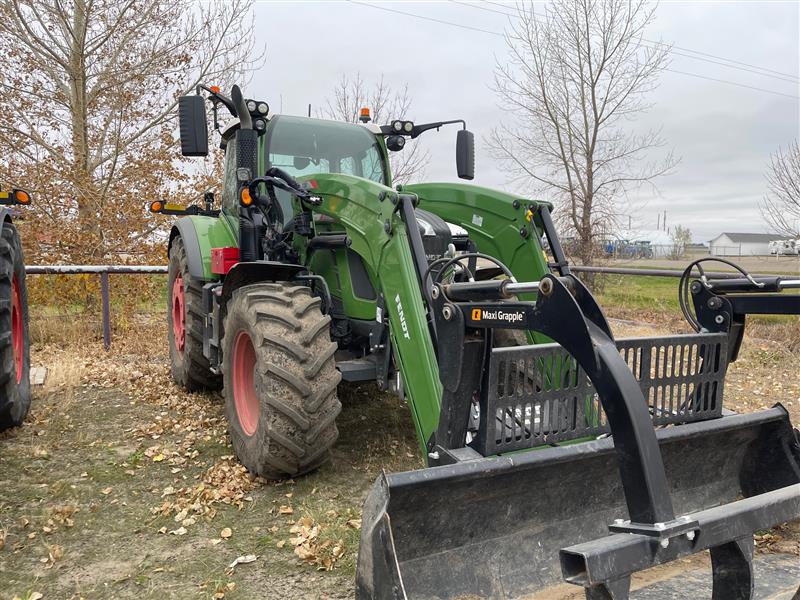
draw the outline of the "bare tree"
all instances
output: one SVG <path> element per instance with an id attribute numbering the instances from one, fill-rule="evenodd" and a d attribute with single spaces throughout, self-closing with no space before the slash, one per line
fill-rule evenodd
<path id="1" fill-rule="evenodd" d="M 549 4 L 535 15 L 533 3 L 518 4 L 518 17 L 511 21 L 505 37 L 511 58 L 496 66 L 495 87 L 505 109 L 514 114 L 513 124 L 504 124 L 492 132 L 490 143 L 493 153 L 517 179 L 533 183 L 535 188 L 561 204 L 556 216 L 565 234 L 574 237 L 578 260 L 591 265 L 598 253 L 599 236 L 616 228 L 622 200 L 629 191 L 669 171 L 675 163 L 671 154 L 657 164 L 644 161 L 649 151 L 663 144 L 658 131 L 634 133 L 627 128 L 636 115 L 649 108 L 646 98 L 668 61 L 668 46 L 643 44 L 642 35 L 654 17 L 655 4 L 642 0 L 571 0 Z"/>
<path id="2" fill-rule="evenodd" d="M 32 188 L 36 195 L 36 239 L 46 241 L 57 258 L 80 260 L 100 258 L 110 252 L 130 251 L 141 244 L 158 225 L 144 209 L 145 201 L 160 197 L 178 198 L 191 187 L 193 177 L 176 152 L 176 98 L 204 81 L 225 86 L 242 77 L 264 55 L 254 51 L 251 0 L 206 3 L 183 0 L 7 0 L 0 5 L 0 36 L 14 42 L 0 56 L 0 147 L 12 149 L 1 158 L 0 178 Z"/>
<path id="3" fill-rule="evenodd" d="M 680 260 L 685 256 L 688 246 L 692 241 L 692 235 L 691 230 L 680 225 L 676 225 L 672 230 L 670 234 L 670 238 L 672 242 L 672 246 L 670 250 L 670 258 L 674 260 Z"/>
<path id="4" fill-rule="evenodd" d="M 353 78 L 343 75 L 333 90 L 333 97 L 327 101 L 326 107 L 322 111 L 322 116 L 332 119 L 357 123 L 362 106 L 370 108 L 372 119 L 376 124 L 385 124 L 395 119 L 412 119 L 411 109 L 412 103 L 407 84 L 399 89 L 392 88 L 385 80 L 383 75 L 373 84 L 366 84 L 357 72 Z M 428 152 L 420 148 L 416 140 L 409 141 L 402 151 L 390 153 L 390 164 L 394 183 L 402 184 L 424 176 L 424 170 L 430 158 Z"/>
<path id="5" fill-rule="evenodd" d="M 761 205 L 761 213 L 777 234 L 800 238 L 800 147 L 796 139 L 785 149 L 779 149 L 772 157 L 766 176 L 768 187 L 768 192 Z"/>

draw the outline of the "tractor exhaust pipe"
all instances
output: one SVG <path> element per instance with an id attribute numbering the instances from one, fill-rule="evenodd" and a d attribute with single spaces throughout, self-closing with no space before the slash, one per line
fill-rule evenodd
<path id="1" fill-rule="evenodd" d="M 246 103 L 243 97 L 241 90 L 238 85 L 233 85 L 231 93 L 231 98 L 236 109 L 237 115 L 240 121 L 240 128 L 243 130 L 252 130 L 253 128 L 252 118 L 247 108 Z"/>

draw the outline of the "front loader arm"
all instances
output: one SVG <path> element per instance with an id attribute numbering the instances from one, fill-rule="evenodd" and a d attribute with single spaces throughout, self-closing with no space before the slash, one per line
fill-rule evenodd
<path id="1" fill-rule="evenodd" d="M 313 175 L 314 187 L 312 193 L 321 199 L 321 203 L 313 208 L 313 212 L 331 217 L 343 227 L 351 242 L 350 249 L 360 255 L 369 270 L 378 275 L 378 291 L 384 298 L 395 360 L 400 371 L 422 451 L 427 456 L 426 443 L 435 431 L 438 423 L 442 389 L 434 346 L 426 315 L 426 310 L 407 230 L 396 201 L 398 195 L 390 188 L 362 178 L 339 174 Z"/>
<path id="2" fill-rule="evenodd" d="M 420 198 L 420 207 L 466 230 L 479 251 L 494 257 L 507 266 L 518 281 L 538 281 L 550 272 L 541 244 L 542 231 L 536 219 L 537 208 L 542 203 L 525 199 L 503 192 L 473 185 L 456 183 L 426 183 L 403 186 L 403 191 L 413 193 Z M 529 341 L 533 343 L 545 343 L 550 341 L 540 333 L 528 332 Z M 535 300 L 536 294 L 520 294 L 520 300 Z"/>

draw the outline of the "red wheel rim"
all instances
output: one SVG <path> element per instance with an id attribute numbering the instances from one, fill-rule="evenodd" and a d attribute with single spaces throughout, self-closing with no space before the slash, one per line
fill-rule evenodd
<path id="1" fill-rule="evenodd" d="M 182 355 L 185 347 L 185 295 L 182 275 L 178 274 L 173 282 L 171 298 L 172 321 L 174 342 L 178 353 Z"/>
<path id="2" fill-rule="evenodd" d="M 12 308 L 11 313 L 12 345 L 13 349 L 17 384 L 21 382 L 23 374 L 24 340 L 21 300 L 17 277 L 15 275 L 12 280 Z"/>
<path id="3" fill-rule="evenodd" d="M 237 335 L 233 345 L 232 368 L 233 394 L 235 407 L 240 426 L 244 433 L 248 436 L 252 436 L 257 428 L 259 417 L 259 404 L 254 383 L 254 370 L 256 362 L 255 350 L 250 336 L 244 331 L 240 331 Z"/>

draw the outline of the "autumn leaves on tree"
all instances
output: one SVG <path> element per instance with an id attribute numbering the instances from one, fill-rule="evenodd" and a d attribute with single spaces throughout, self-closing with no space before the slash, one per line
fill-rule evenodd
<path id="1" fill-rule="evenodd" d="M 123 262 L 149 250 L 164 223 L 146 212 L 145 203 L 162 197 L 179 202 L 195 202 L 216 178 L 220 158 L 212 156 L 203 164 L 183 162 L 177 149 L 176 102 L 179 95 L 191 92 L 200 81 L 226 86 L 242 80 L 263 55 L 252 37 L 252 0 L 200 3 L 189 0 L 73 0 L 9 0 L 0 5 L 0 33 L 7 42 L 0 56 L 0 182 L 27 187 L 34 193 L 35 203 L 27 213 L 24 238 L 29 260 L 52 263 Z"/>

